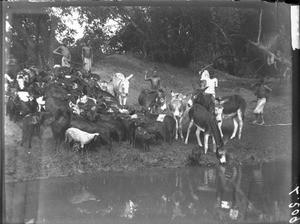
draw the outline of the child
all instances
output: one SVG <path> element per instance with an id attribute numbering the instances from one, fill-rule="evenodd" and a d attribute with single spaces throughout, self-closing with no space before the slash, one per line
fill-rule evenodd
<path id="1" fill-rule="evenodd" d="M 214 98 L 216 97 L 215 88 L 219 87 L 218 86 L 218 82 L 217 78 L 213 78 L 209 73 L 207 70 L 204 70 L 201 76 L 200 82 L 201 81 L 205 81 L 206 84 L 205 84 L 207 88 L 204 93 L 209 94 L 211 94 L 213 97 Z"/>
<path id="2" fill-rule="evenodd" d="M 262 125 L 265 124 L 263 117 L 263 110 L 268 100 L 269 95 L 272 91 L 272 89 L 268 87 L 268 86 L 264 84 L 264 77 L 260 78 L 258 82 L 252 85 L 253 89 L 253 93 L 257 96 L 257 103 L 256 107 L 254 111 L 255 116 L 255 120 L 251 123 L 254 124 L 258 124 Z M 261 123 L 258 123 L 259 117 L 261 121 Z"/>
<path id="3" fill-rule="evenodd" d="M 62 66 L 69 67 L 70 67 L 71 55 L 71 54 L 67 45 L 67 39 L 65 38 L 64 40 L 63 38 L 62 45 L 57 48 L 53 51 L 53 53 L 58 54 L 63 56 L 62 59 Z M 57 51 L 60 50 L 60 52 Z"/>
<path id="4" fill-rule="evenodd" d="M 157 73 L 155 70 L 152 77 L 147 77 L 147 70 L 145 73 L 145 81 L 150 81 L 151 85 L 151 89 L 153 90 L 157 90 L 160 89 L 160 79 L 161 78 L 157 77 Z"/>

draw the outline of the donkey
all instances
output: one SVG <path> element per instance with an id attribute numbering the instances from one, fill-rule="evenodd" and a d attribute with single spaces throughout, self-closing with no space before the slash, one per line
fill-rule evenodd
<path id="1" fill-rule="evenodd" d="M 226 96 L 221 98 L 217 98 L 215 102 L 215 111 L 216 117 L 221 134 L 222 138 L 223 137 L 223 133 L 221 127 L 222 127 L 223 119 L 231 119 L 233 120 L 234 128 L 233 132 L 230 138 L 231 139 L 235 138 L 237 134 L 237 131 L 239 128 L 238 137 L 240 140 L 241 138 L 243 126 L 243 123 L 245 111 L 247 105 L 245 100 L 242 96 L 238 95 L 232 95 L 230 96 Z"/>
<path id="2" fill-rule="evenodd" d="M 127 97 L 129 92 L 130 81 L 129 81 L 133 76 L 133 74 L 132 74 L 127 77 L 126 77 L 121 73 L 118 73 L 114 74 L 112 79 L 107 85 L 107 91 L 119 99 L 119 102 L 121 106 L 125 106 L 127 101 Z"/>
<path id="3" fill-rule="evenodd" d="M 217 153 L 217 157 L 219 158 L 221 163 L 227 162 L 226 161 L 226 155 L 225 157 L 226 151 L 222 149 L 220 148 L 222 148 L 224 144 L 218 126 L 215 116 L 208 111 L 203 106 L 198 103 L 194 103 L 193 105 L 188 112 L 190 121 L 188 128 L 186 137 L 185 142 L 185 144 L 188 144 L 188 140 L 191 128 L 195 123 L 196 127 L 197 127 L 196 131 L 196 135 L 199 147 L 203 147 L 200 138 L 200 132 L 203 131 L 204 133 L 204 151 L 206 155 L 208 148 L 208 140 L 210 135 L 214 136 L 212 137 L 213 142 L 213 151 Z"/>
<path id="4" fill-rule="evenodd" d="M 205 90 L 209 87 L 206 87 L 202 89 L 194 89 L 194 91 L 192 94 L 191 98 L 188 102 L 188 106 L 190 107 L 195 103 L 197 103 L 201 105 L 205 108 L 211 113 L 214 114 L 215 112 L 215 106 L 213 98 L 211 94 L 204 94 Z"/>
<path id="5" fill-rule="evenodd" d="M 220 131 L 217 122 L 215 115 L 215 107 L 213 99 L 210 94 L 204 94 L 205 89 L 196 89 L 192 95 L 190 100 L 188 102 L 188 106 L 191 106 L 189 113 L 190 122 L 188 127 L 187 134 L 185 141 L 185 144 L 188 144 L 188 139 L 191 127 L 195 124 L 197 125 L 196 135 L 199 147 L 203 147 L 200 138 L 200 132 L 203 131 L 204 133 L 204 149 L 206 155 L 208 148 L 208 140 L 210 135 L 212 135 L 213 145 L 213 149 L 215 153 L 216 149 L 224 145 Z M 226 162 L 226 156 L 225 158 L 226 151 L 218 149 L 218 155 L 221 159 L 220 158 L 221 163 Z M 217 147 L 216 145 L 217 142 Z"/>
<path id="6" fill-rule="evenodd" d="M 178 137 L 178 131 L 182 140 L 183 139 L 184 139 L 182 131 L 182 121 L 184 113 L 186 109 L 186 103 L 183 101 L 187 96 L 180 93 L 175 93 L 171 91 L 171 94 L 172 98 L 168 106 L 176 122 L 176 129 L 175 138 L 177 141 Z"/>

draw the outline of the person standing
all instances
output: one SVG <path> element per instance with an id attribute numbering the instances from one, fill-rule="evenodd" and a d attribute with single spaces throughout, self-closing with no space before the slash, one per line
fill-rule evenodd
<path id="1" fill-rule="evenodd" d="M 253 92 L 257 97 L 257 102 L 255 110 L 254 108 L 255 120 L 251 123 L 254 124 L 258 124 L 262 125 L 265 124 L 263 116 L 263 111 L 266 104 L 268 100 L 269 96 L 269 95 L 272 91 L 273 90 L 266 85 L 265 84 L 264 79 L 262 76 L 257 82 L 252 85 Z M 259 118 L 261 121 L 261 123 L 259 123 Z"/>
<path id="2" fill-rule="evenodd" d="M 145 81 L 150 81 L 151 85 L 151 90 L 156 90 L 160 89 L 160 79 L 157 75 L 157 73 L 155 70 L 152 77 L 147 77 L 147 70 L 145 73 Z"/>
<path id="3" fill-rule="evenodd" d="M 93 60 L 93 54 L 92 49 L 89 43 L 88 45 L 84 43 L 83 47 L 82 48 L 82 60 L 84 64 L 84 70 L 88 73 L 92 72 L 91 71 Z"/>
<path id="4" fill-rule="evenodd" d="M 62 66 L 66 67 L 70 67 L 71 55 L 68 45 L 68 42 L 66 38 L 64 38 L 62 42 L 62 45 L 61 45 L 53 51 L 53 53 L 58 54 L 63 56 L 62 59 Z"/>

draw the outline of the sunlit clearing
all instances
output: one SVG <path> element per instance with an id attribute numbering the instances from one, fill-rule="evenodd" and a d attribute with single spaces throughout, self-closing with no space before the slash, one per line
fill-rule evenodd
<path id="1" fill-rule="evenodd" d="M 50 14 L 51 14 L 60 18 L 61 20 L 68 28 L 73 29 L 76 31 L 74 35 L 71 36 L 76 40 L 79 39 L 83 37 L 84 33 L 85 21 L 81 26 L 78 21 L 79 17 L 79 15 L 78 8 L 72 7 L 71 8 L 72 15 L 66 14 L 62 15 L 62 9 L 53 7 L 51 10 Z M 56 34 L 56 39 L 61 42 L 68 34 L 67 35 L 67 31 L 61 32 L 56 31 L 55 36 Z"/>

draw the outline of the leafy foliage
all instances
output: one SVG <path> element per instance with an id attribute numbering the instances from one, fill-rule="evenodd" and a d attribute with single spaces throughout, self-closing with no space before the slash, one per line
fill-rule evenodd
<path id="1" fill-rule="evenodd" d="M 10 31 L 9 40 L 9 45 L 10 51 L 12 55 L 17 61 L 29 64 L 34 64 L 45 65 L 49 56 L 51 51 L 50 46 L 53 36 L 50 17 L 46 14 L 12 14 L 11 24 L 12 28 Z"/>
<path id="2" fill-rule="evenodd" d="M 217 8 L 155 6 L 113 7 L 80 7 L 59 8 L 61 16 L 55 16 L 50 9 L 39 14 L 13 14 L 10 20 L 12 28 L 9 32 L 10 53 L 17 61 L 44 66 L 53 60 L 52 49 L 57 46 L 56 35 L 64 33 L 73 44 L 76 60 L 80 60 L 80 51 L 82 42 L 89 42 L 94 50 L 95 55 L 117 52 L 134 53 L 157 62 L 168 63 L 178 67 L 187 67 L 192 63 L 201 62 L 205 64 L 212 64 L 216 68 L 238 75 L 242 75 L 239 71 L 242 66 L 250 67 L 254 72 L 259 71 L 261 64 L 266 62 L 267 54 L 275 54 L 279 51 L 282 60 L 289 59 L 290 51 L 290 37 L 288 31 L 290 27 L 289 8 L 279 3 L 275 8 L 274 4 L 268 8 L 264 8 L 260 19 L 260 9 L 236 8 Z M 64 24 L 62 18 L 72 15 L 75 11 L 79 14 L 78 21 L 81 27 L 84 27 L 84 36 L 80 39 L 74 40 L 75 30 Z M 114 21 L 118 23 L 118 27 L 115 32 L 108 28 L 109 21 Z M 250 46 L 249 42 L 256 43 L 258 39 L 261 47 Z"/>

